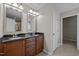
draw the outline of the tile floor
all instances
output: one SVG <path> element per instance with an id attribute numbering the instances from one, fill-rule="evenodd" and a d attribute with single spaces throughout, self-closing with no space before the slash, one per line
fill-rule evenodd
<path id="1" fill-rule="evenodd" d="M 76 44 L 74 43 L 70 43 L 72 42 L 68 43 L 70 42 L 66 43 L 68 42 L 65 43 L 61 46 L 59 47 L 55 50 L 53 55 L 51 56 L 79 56 L 79 50 L 76 49 Z M 47 56 L 47 54 L 43 52 L 37 55 L 38 56 Z"/>

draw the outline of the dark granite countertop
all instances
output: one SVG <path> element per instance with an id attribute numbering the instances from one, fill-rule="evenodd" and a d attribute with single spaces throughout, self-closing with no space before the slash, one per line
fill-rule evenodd
<path id="1" fill-rule="evenodd" d="M 22 34 L 17 34 L 17 36 L 13 37 L 13 35 L 4 35 L 1 39 L 0 37 L 0 42 L 4 42 L 2 43 L 7 42 L 8 42 L 16 40 L 25 39 L 27 39 L 39 36 L 40 34 L 44 34 L 42 33 L 20 33 Z"/>

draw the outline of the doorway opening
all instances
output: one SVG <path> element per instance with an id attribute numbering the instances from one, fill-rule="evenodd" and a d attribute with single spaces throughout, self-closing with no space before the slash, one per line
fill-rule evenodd
<path id="1" fill-rule="evenodd" d="M 73 46 L 77 48 L 77 15 L 73 16 L 71 16 L 69 17 L 63 18 L 63 44 L 68 44 Z"/>

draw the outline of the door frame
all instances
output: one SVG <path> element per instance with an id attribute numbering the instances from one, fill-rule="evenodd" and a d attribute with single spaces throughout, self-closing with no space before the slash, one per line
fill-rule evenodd
<path id="1" fill-rule="evenodd" d="M 63 45 L 63 18 L 74 16 L 76 15 L 77 17 L 77 48 L 79 51 L 79 14 L 70 14 L 72 15 L 61 16 L 61 32 L 60 33 L 61 37 L 61 41 L 60 45 Z"/>

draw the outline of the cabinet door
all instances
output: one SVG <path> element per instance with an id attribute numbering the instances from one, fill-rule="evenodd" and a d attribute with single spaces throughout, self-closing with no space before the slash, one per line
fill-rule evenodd
<path id="1" fill-rule="evenodd" d="M 43 51 L 43 43 L 44 45 L 43 40 L 43 36 L 39 35 L 41 36 L 36 37 L 36 54 L 37 54 Z"/>
<path id="2" fill-rule="evenodd" d="M 4 56 L 5 54 L 3 49 L 3 45 L 4 44 L 0 43 L 0 56 Z"/>
<path id="3" fill-rule="evenodd" d="M 31 39 L 26 39 L 26 54 L 27 56 L 31 56 L 35 55 L 35 38 L 29 38 Z"/>
<path id="4" fill-rule="evenodd" d="M 25 47 L 24 49 L 25 45 L 24 47 L 25 41 L 23 40 L 18 40 L 16 41 L 15 41 L 4 43 L 4 53 L 5 51 L 6 55 L 11 56 L 21 56 L 25 55 Z"/>
<path id="5" fill-rule="evenodd" d="M 0 42 L 0 53 L 2 53 L 2 44 Z"/>

